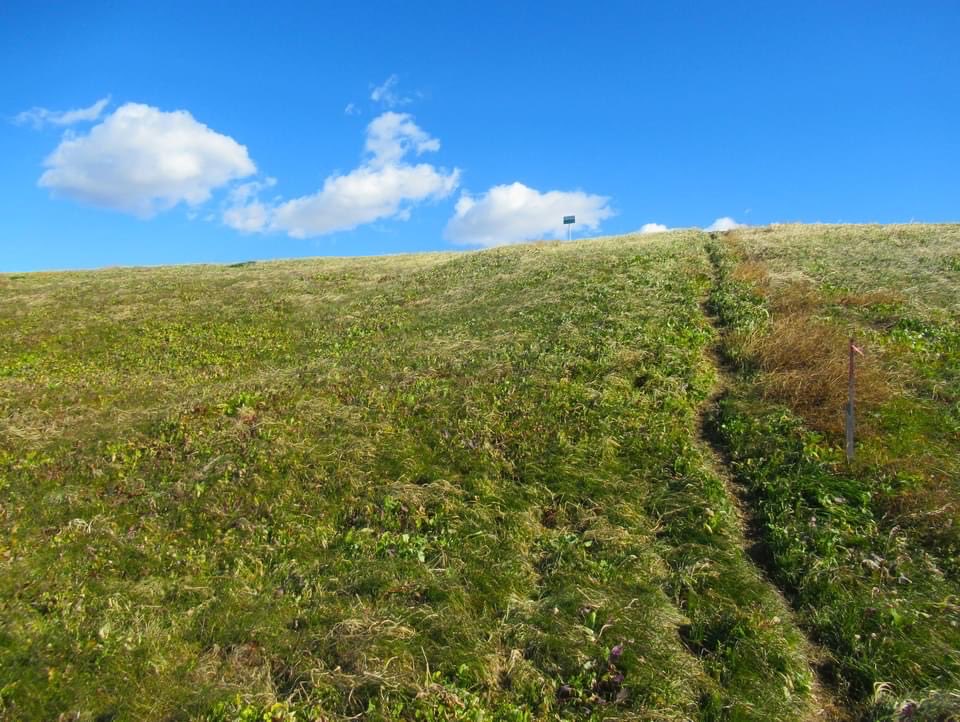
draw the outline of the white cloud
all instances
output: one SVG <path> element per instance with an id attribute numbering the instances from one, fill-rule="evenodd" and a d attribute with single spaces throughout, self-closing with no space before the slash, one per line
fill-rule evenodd
<path id="1" fill-rule="evenodd" d="M 492 246 L 542 238 L 549 236 L 562 237 L 564 233 L 563 215 L 575 215 L 578 228 L 597 229 L 602 221 L 614 214 L 606 197 L 580 192 L 549 191 L 542 193 L 517 181 L 512 184 L 495 186 L 476 198 L 464 192 L 455 206 L 455 213 L 446 226 L 445 237 L 458 244 L 485 246 Z"/>
<path id="2" fill-rule="evenodd" d="M 711 232 L 719 232 L 728 231 L 743 227 L 745 225 L 737 223 L 732 217 L 719 217 L 709 226 L 704 230 Z"/>
<path id="3" fill-rule="evenodd" d="M 233 205 L 223 212 L 223 222 L 228 226 L 236 230 L 246 233 L 260 232 L 265 228 L 270 219 L 271 208 L 258 200 L 243 204 Z"/>
<path id="4" fill-rule="evenodd" d="M 405 221 L 409 216 L 409 209 L 401 206 L 406 202 L 416 202 L 447 197 L 458 185 L 459 172 L 446 173 L 428 164 L 412 165 L 390 165 L 379 168 L 363 166 L 345 175 L 328 177 L 319 193 L 285 202 L 276 208 L 271 226 L 299 238 L 346 230 L 380 219 L 394 217 Z"/>
<path id="5" fill-rule="evenodd" d="M 381 103 L 388 108 L 392 108 L 408 104 L 413 100 L 398 93 L 398 86 L 399 80 L 397 74 L 392 74 L 380 85 L 373 88 L 369 98 L 375 102 Z"/>
<path id="6" fill-rule="evenodd" d="M 40 107 L 35 107 L 17 114 L 14 118 L 14 122 L 18 124 L 30 124 L 35 128 L 39 128 L 47 124 L 66 126 L 85 121 L 89 122 L 97 120 L 112 98 L 108 96 L 97 101 L 88 107 L 63 111 L 54 111 Z"/>
<path id="7" fill-rule="evenodd" d="M 252 181 L 240 184 L 231 189 L 228 198 L 234 204 L 243 203 L 255 197 L 260 191 L 275 186 L 277 182 L 276 178 L 268 177 L 261 181 Z"/>
<path id="8" fill-rule="evenodd" d="M 67 197 L 93 205 L 147 217 L 183 202 L 195 206 L 208 200 L 212 190 L 257 171 L 245 148 L 228 136 L 217 133 L 194 119 L 188 111 L 165 112 L 144 104 L 126 103 L 84 135 L 67 134 L 45 161 L 46 170 L 39 179 L 39 186 L 51 189 L 54 195 Z"/>
<path id="9" fill-rule="evenodd" d="M 662 224 L 654 223 L 645 223 L 641 228 L 639 232 L 641 234 L 647 234 L 665 232 L 669 230 L 667 226 Z"/>
<path id="10" fill-rule="evenodd" d="M 447 171 L 427 163 L 411 164 L 405 160 L 411 153 L 418 155 L 439 150 L 441 144 L 416 125 L 411 115 L 386 112 L 373 120 L 367 127 L 365 149 L 368 157 L 360 166 L 348 173 L 328 176 L 319 192 L 273 205 L 264 205 L 254 194 L 232 199 L 234 203 L 223 215 L 224 223 L 240 230 L 280 230 L 298 238 L 321 235 L 352 228 L 386 218 L 405 220 L 409 218 L 411 204 L 448 196 L 458 186 L 459 170 Z"/>
<path id="11" fill-rule="evenodd" d="M 365 148 L 373 157 L 370 162 L 371 165 L 382 166 L 397 163 L 412 150 L 418 155 L 427 152 L 434 152 L 440 149 L 439 140 L 432 138 L 424 131 L 417 126 L 410 115 L 397 113 L 388 111 L 377 117 L 368 125 Z"/>
<path id="12" fill-rule="evenodd" d="M 231 190 L 228 197 L 228 206 L 223 213 L 223 220 L 226 225 L 242 232 L 249 233 L 262 231 L 270 220 L 271 208 L 257 198 L 259 192 L 276 184 L 276 178 L 267 178 L 263 181 L 253 181 L 241 184 Z"/>
<path id="13" fill-rule="evenodd" d="M 349 102 L 344 109 L 344 114 L 349 116 L 358 114 L 361 112 L 354 102 Z"/>

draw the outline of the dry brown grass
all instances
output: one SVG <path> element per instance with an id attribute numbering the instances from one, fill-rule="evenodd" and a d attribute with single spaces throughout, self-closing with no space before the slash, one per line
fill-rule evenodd
<path id="1" fill-rule="evenodd" d="M 845 293 L 840 296 L 836 299 L 837 303 L 846 307 L 855 308 L 863 308 L 880 305 L 898 305 L 906 302 L 906 296 L 902 293 L 898 291 L 886 289 L 878 289 L 870 291 L 858 293 L 853 292 Z"/>
<path id="2" fill-rule="evenodd" d="M 749 283 L 755 286 L 756 289 L 761 292 L 765 290 L 769 284 L 769 270 L 764 262 L 752 260 L 748 260 L 737 265 L 730 276 L 736 281 Z"/>
<path id="3" fill-rule="evenodd" d="M 822 295 L 816 286 L 807 279 L 795 279 L 791 278 L 779 281 L 768 299 L 774 315 L 795 316 L 808 316 L 814 314 L 824 301 Z"/>
<path id="4" fill-rule="evenodd" d="M 813 427 L 822 431 L 834 432 L 842 430 L 847 393 L 848 365 L 848 337 L 835 325 L 815 318 L 802 311 L 776 317 L 767 334 L 754 336 L 745 340 L 745 350 L 756 362 L 762 373 L 760 381 L 765 398 L 786 403 Z M 891 384 L 876 358 L 867 351 L 866 356 L 857 358 L 857 403 L 860 408 L 874 406 L 889 397 Z"/>

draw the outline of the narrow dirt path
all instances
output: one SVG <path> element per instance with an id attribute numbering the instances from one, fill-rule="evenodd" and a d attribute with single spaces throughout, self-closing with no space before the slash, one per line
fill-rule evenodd
<path id="1" fill-rule="evenodd" d="M 802 630 L 792 606 L 780 589 L 772 580 L 769 573 L 770 563 L 769 554 L 763 540 L 759 522 L 754 517 L 746 490 L 736 481 L 731 473 L 728 460 L 708 429 L 707 420 L 715 405 L 728 389 L 729 378 L 721 365 L 717 365 L 718 381 L 710 395 L 701 408 L 698 418 L 698 439 L 707 465 L 725 485 L 728 495 L 734 502 L 740 533 L 744 540 L 744 551 L 754 564 L 758 575 L 766 582 L 780 602 L 785 618 L 790 620 L 796 628 Z M 812 697 L 814 710 L 811 719 L 839 721 L 851 719 L 849 713 L 845 711 L 831 685 L 825 681 L 823 670 L 829 663 L 829 654 L 821 647 L 807 637 L 805 654 L 809 662 L 813 675 Z"/>
<path id="2" fill-rule="evenodd" d="M 719 341 L 706 352 L 715 372 L 716 379 L 710 393 L 698 410 L 697 423 L 697 439 L 707 466 L 722 480 L 736 511 L 737 523 L 744 542 L 744 552 L 753 563 L 758 576 L 767 584 L 778 599 L 784 615 L 796 629 L 803 631 L 792 605 L 772 578 L 772 559 L 765 543 L 761 523 L 755 518 L 748 492 L 734 477 L 729 459 L 719 439 L 711 432 L 708 422 L 718 403 L 733 386 L 733 372 L 719 350 Z M 852 719 L 852 715 L 841 702 L 840 698 L 827 679 L 824 670 L 830 665 L 830 654 L 804 633 L 805 647 L 804 652 L 812 672 L 812 692 L 813 708 L 810 719 L 838 722 Z M 710 314 L 704 303 L 704 314 L 713 328 L 718 340 L 722 332 L 717 319 Z"/>

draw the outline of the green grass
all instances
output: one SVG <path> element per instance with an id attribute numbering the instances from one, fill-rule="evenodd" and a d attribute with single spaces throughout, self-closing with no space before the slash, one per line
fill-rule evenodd
<path id="1" fill-rule="evenodd" d="M 957 398 L 955 298 L 943 284 L 960 245 L 955 227 L 868 231 L 906 256 L 924 248 L 914 272 L 922 306 L 907 291 L 894 308 L 849 307 L 831 301 L 861 277 L 817 279 L 834 323 L 858 322 L 884 338 L 884 362 L 904 392 L 873 413 L 879 430 L 907 406 L 915 421 L 869 439 L 857 469 L 839 474 L 837 440 L 758 394 L 749 349 L 733 331 L 762 334 L 777 313 L 770 301 L 730 276 L 748 253 L 814 277 L 823 229 L 787 228 L 741 234 L 739 251 L 696 231 L 531 245 L 474 253 L 0 276 L 0 578 L 0 716 L 12 719 L 342 719 L 809 719 L 826 705 L 879 716 L 914 698 L 920 711 L 950 705 L 957 680 L 956 525 L 926 523 L 928 487 L 953 505 L 957 439 L 949 427 Z M 744 499 L 730 487 L 723 460 L 699 432 L 710 400 L 724 382 L 730 387 L 714 418 Z M 760 569 L 750 557 L 746 514 L 772 551 L 772 567 Z M 717 346 L 741 369 L 727 382 L 714 358 Z M 872 262 L 883 272 L 896 262 L 885 249 Z"/>

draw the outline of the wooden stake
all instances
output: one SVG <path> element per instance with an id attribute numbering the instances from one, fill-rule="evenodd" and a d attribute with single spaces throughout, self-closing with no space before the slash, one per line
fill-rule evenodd
<path id="1" fill-rule="evenodd" d="M 846 457 L 848 463 L 852 463 L 854 457 L 855 439 L 855 375 L 856 371 L 855 362 L 855 354 L 863 355 L 862 350 L 855 345 L 853 336 L 849 341 L 848 395 L 848 403 L 846 409 Z"/>

